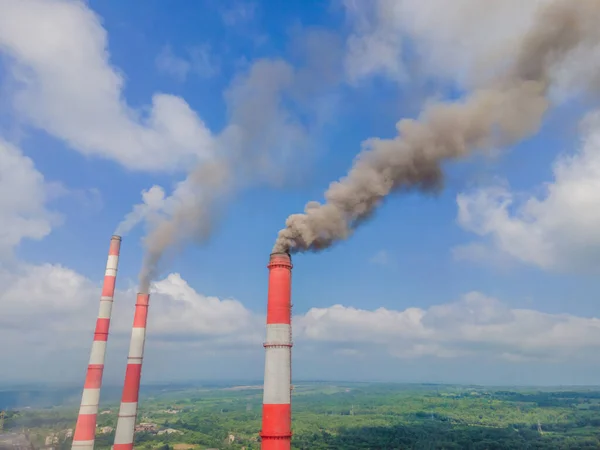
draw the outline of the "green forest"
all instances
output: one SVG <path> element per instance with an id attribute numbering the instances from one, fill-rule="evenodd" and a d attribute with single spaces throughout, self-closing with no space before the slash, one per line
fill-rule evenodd
<path id="1" fill-rule="evenodd" d="M 324 449 L 587 449 L 600 449 L 600 390 L 582 389 L 488 388 L 473 386 L 368 384 L 354 383 L 306 383 L 293 386 L 293 432 L 292 449 Z M 136 434 L 136 448 L 142 450 L 258 449 L 260 445 L 258 434 L 260 428 L 262 393 L 260 386 L 214 387 L 191 387 L 145 389 L 138 416 L 139 429 Z M 57 404 L 53 406 L 12 408 L 6 411 L 4 432 L 25 432 L 36 448 L 70 449 L 70 430 L 74 427 L 77 409 L 70 396 L 69 404 Z M 96 449 L 109 449 L 114 438 L 118 402 L 112 399 L 103 403 L 98 421 Z M 28 401 L 36 403 L 30 394 Z"/>

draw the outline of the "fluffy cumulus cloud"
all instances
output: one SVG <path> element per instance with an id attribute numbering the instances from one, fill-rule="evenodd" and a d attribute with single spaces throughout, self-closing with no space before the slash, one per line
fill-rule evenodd
<path id="1" fill-rule="evenodd" d="M 457 196 L 458 222 L 463 228 L 480 236 L 483 240 L 455 249 L 459 257 L 473 259 L 507 257 L 546 269 L 559 270 L 600 271 L 600 237 L 598 233 L 600 226 L 600 112 L 594 112 L 583 121 L 584 132 L 581 146 L 577 151 L 560 157 L 554 164 L 554 179 L 543 187 L 543 195 L 512 192 L 505 183 L 486 187 Z"/>
<path id="2" fill-rule="evenodd" d="M 85 337 L 91 334 L 100 296 L 100 286 L 73 270 L 57 264 L 38 265 L 22 265 L 15 269 L 0 272 L 4 288 L 0 298 L 6 312 L 1 319 L 3 333 L 19 333 L 27 343 L 32 338 L 38 343 L 44 342 L 53 349 L 65 345 L 86 348 L 91 344 Z M 148 326 L 155 340 L 167 342 L 178 341 L 211 341 L 211 345 L 220 345 L 260 344 L 262 337 L 261 321 L 238 301 L 230 299 L 220 299 L 199 294 L 184 281 L 179 274 L 171 274 L 153 286 L 151 293 L 151 302 Z M 122 343 L 128 341 L 136 292 L 132 289 L 116 291 L 111 330 Z M 26 320 L 32 326 L 24 327 L 13 325 L 22 323 Z"/>
<path id="3" fill-rule="evenodd" d="M 342 0 L 351 28 L 346 47 L 346 76 L 352 83 L 373 76 L 383 76 L 395 81 L 405 81 L 418 65 L 418 74 L 449 80 L 463 87 L 469 87 L 483 82 L 503 67 L 517 54 L 516 49 L 519 42 L 529 29 L 539 8 L 552 0 L 508 0 L 493 2 L 484 2 L 477 0 L 431 0 L 426 2 L 418 0 Z M 576 51 L 553 72 L 556 95 L 565 95 L 582 83 L 589 83 L 591 77 L 598 83 L 598 75 L 600 48 L 594 43 L 583 43 L 580 49 Z"/>
<path id="4" fill-rule="evenodd" d="M 36 168 L 32 160 L 24 155 L 19 148 L 0 139 L 0 261 L 11 255 L 12 249 L 18 245 L 23 239 L 41 239 L 48 235 L 54 225 L 60 222 L 61 218 L 58 214 L 48 209 L 46 203 L 52 190 L 45 180 L 43 176 Z"/>
<path id="5" fill-rule="evenodd" d="M 342 355 L 346 357 L 359 357 L 375 348 L 384 349 L 390 356 L 401 359 L 425 357 L 442 359 L 485 356 L 501 360 L 561 362 L 579 360 L 596 361 L 600 344 L 600 319 L 564 315 L 553 315 L 525 309 L 511 309 L 501 302 L 478 293 L 469 293 L 457 302 L 441 304 L 428 309 L 414 308 L 398 311 L 386 309 L 364 310 L 337 305 L 327 308 L 315 308 L 293 318 L 296 351 L 302 353 L 305 346 L 317 345 L 321 354 Z M 24 265 L 10 273 L 3 271 L 0 275 L 4 288 L 0 296 L 3 312 L 0 322 L 0 338 L 5 342 L 16 342 L 16 346 L 3 346 L 0 350 L 0 360 L 11 365 L 15 374 L 25 364 L 36 364 L 48 354 L 56 355 L 68 350 L 69 354 L 78 356 L 72 363 L 84 366 L 88 355 L 100 291 L 99 286 L 69 268 L 58 265 L 45 264 L 40 266 Z M 191 351 L 198 355 L 218 351 L 240 356 L 251 354 L 260 359 L 264 329 L 264 317 L 248 309 L 237 300 L 212 297 L 199 294 L 178 274 L 172 274 L 153 285 L 148 320 L 148 349 L 183 356 Z M 116 292 L 111 329 L 111 351 L 125 352 L 129 339 L 135 293 L 132 289 Z M 20 362 L 19 354 L 32 355 L 28 360 Z M 17 325 L 26 322 L 28 327 Z"/>
<path id="6" fill-rule="evenodd" d="M 453 2 L 438 0 L 423 2 L 416 0 L 345 0 L 344 5 L 353 30 L 348 38 L 346 64 L 347 74 L 352 81 L 374 75 L 382 75 L 400 81 L 406 69 L 403 60 L 407 45 L 411 44 L 422 55 L 426 55 L 426 59 L 420 62 L 431 73 L 440 76 L 462 79 L 467 72 L 471 72 L 511 54 L 512 46 L 526 30 L 537 7 L 546 0 L 537 0 L 526 2 L 511 0 L 500 2 L 482 2 L 475 0 L 460 0 Z"/>
<path id="7" fill-rule="evenodd" d="M 0 3 L 0 51 L 6 55 L 10 75 L 13 106 L 22 119 L 66 142 L 74 149 L 86 155 L 112 159 L 131 169 L 158 171 L 181 168 L 212 153 L 213 145 L 211 133 L 197 115 L 182 98 L 160 93 L 153 95 L 151 106 L 139 111 L 128 106 L 123 95 L 124 76 L 111 65 L 107 45 L 107 34 L 99 19 L 83 2 L 62 0 L 7 0 Z"/>
<path id="8" fill-rule="evenodd" d="M 525 309 L 511 309 L 497 300 L 473 291 L 457 302 L 433 306 L 426 310 L 419 308 L 409 308 L 403 311 L 395 311 L 382 308 L 370 311 L 336 305 L 329 308 L 313 308 L 303 316 L 295 318 L 295 325 L 298 336 L 309 340 L 334 343 L 349 350 L 368 350 L 370 345 L 384 346 L 391 355 L 401 358 L 411 358 L 425 356 L 448 358 L 484 355 L 516 361 L 536 360 L 563 361 L 573 358 L 591 357 L 598 350 L 600 334 L 600 320 L 595 318 L 584 318 L 566 315 L 553 315 Z"/>
<path id="9" fill-rule="evenodd" d="M 22 264 L 15 268 L 4 269 L 0 272 L 3 288 L 1 300 L 6 313 L 2 318 L 2 334 L 16 335 L 23 344 L 31 343 L 55 346 L 54 339 L 48 339 L 52 336 L 69 336 L 73 333 L 81 333 L 85 328 L 79 320 L 73 320 L 74 316 L 85 314 L 88 304 L 87 300 L 99 292 L 93 283 L 81 275 L 63 266 L 50 264 L 36 265 Z M 64 345 L 72 341 L 58 339 Z M 28 323 L 33 326 L 23 327 L 22 323 Z"/>
<path id="10" fill-rule="evenodd" d="M 459 0 L 455 2 L 440 0 L 421 2 L 414 0 L 404 0 L 399 3 L 400 11 L 398 15 L 402 27 L 410 39 L 414 40 L 415 44 L 422 54 L 428 55 L 424 62 L 431 73 L 457 79 L 464 82 L 474 81 L 471 77 L 475 75 L 483 75 L 480 68 L 497 69 L 499 62 L 514 55 L 515 45 L 527 31 L 537 7 L 548 0 L 535 0 L 524 2 L 517 0 L 508 0 L 500 2 L 480 2 L 476 0 Z"/>
<path id="11" fill-rule="evenodd" d="M 152 305 L 154 317 L 149 325 L 155 335 L 160 336 L 164 339 L 182 337 L 189 340 L 203 340 L 210 339 L 211 345 L 225 346 L 231 345 L 236 347 L 250 345 L 260 346 L 263 339 L 263 319 L 245 308 L 243 304 L 233 299 L 220 299 L 216 297 L 205 296 L 198 293 L 178 274 L 171 274 L 154 285 L 152 296 Z"/>
<path id="12" fill-rule="evenodd" d="M 0 340 L 16 344 L 0 348 L 0 360 L 3 366 L 10 368 L 0 377 L 36 379 L 29 372 L 51 361 L 56 370 L 49 370 L 48 376 L 65 376 L 71 380 L 84 369 L 89 353 L 100 297 L 100 286 L 73 270 L 57 264 L 30 265 L 22 264 L 17 267 L 0 269 L 0 281 L 3 287 L 0 299 L 4 311 L 0 320 Z M 234 350 L 238 353 L 254 348 L 260 350 L 263 337 L 263 320 L 244 307 L 239 301 L 206 296 L 197 293 L 177 274 L 172 274 L 153 285 L 148 321 L 148 349 L 158 355 L 153 363 L 160 363 L 161 355 L 184 357 L 190 350 L 199 355 Z M 111 326 L 110 352 L 106 358 L 114 360 L 116 355 L 124 358 L 129 343 L 136 293 L 132 288 L 116 291 Z M 153 371 L 160 371 L 160 364 Z"/>
<path id="13" fill-rule="evenodd" d="M 280 60 L 260 60 L 252 64 L 248 72 L 239 74 L 225 93 L 228 113 L 228 123 L 222 132 L 214 135 L 190 106 L 180 97 L 162 93 L 153 94 L 151 105 L 137 109 L 128 105 L 124 95 L 125 76 L 110 62 L 107 34 L 96 14 L 83 1 L 57 0 L 8 0 L 0 3 L 0 55 L 4 56 L 10 80 L 7 85 L 14 109 L 22 120 L 55 136 L 85 155 L 109 158 L 131 169 L 154 171 L 169 171 L 189 168 L 191 163 L 213 157 L 221 151 L 240 161 L 239 165 L 255 170 L 261 175 L 273 174 L 271 159 L 279 164 L 286 160 L 300 146 L 306 147 L 306 132 L 285 106 L 284 97 L 295 83 L 296 73 L 290 65 Z M 183 80 L 192 70 L 204 76 L 213 76 L 217 69 L 207 46 L 189 48 L 189 58 L 183 59 L 167 47 L 158 55 L 157 62 L 160 69 Z M 235 17 L 252 10 L 246 6 L 236 9 Z M 315 83 L 323 82 L 314 74 Z"/>

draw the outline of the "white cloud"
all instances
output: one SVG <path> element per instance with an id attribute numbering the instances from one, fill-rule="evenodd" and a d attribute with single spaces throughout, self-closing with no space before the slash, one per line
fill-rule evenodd
<path id="1" fill-rule="evenodd" d="M 32 160 L 22 154 L 19 148 L 0 139 L 0 260 L 10 255 L 12 249 L 18 245 L 23 239 L 41 239 L 50 233 L 53 226 L 60 223 L 61 218 L 58 214 L 48 210 L 46 206 L 51 190 L 41 173 L 37 171 Z"/>
<path id="2" fill-rule="evenodd" d="M 518 54 L 516 50 L 519 43 L 530 28 L 538 8 L 551 0 L 512 0 L 494 1 L 466 0 L 343 0 L 352 29 L 347 41 L 346 70 L 348 79 L 353 82 L 375 75 L 382 75 L 395 81 L 405 81 L 407 73 L 416 67 L 435 78 L 448 79 L 467 87 L 483 82 L 503 67 Z M 583 43 L 581 47 L 570 55 L 555 71 L 555 88 L 559 96 L 590 81 L 598 83 L 598 56 L 600 49 L 596 41 Z M 406 58 L 409 47 L 417 57 L 416 63 Z"/>
<path id="3" fill-rule="evenodd" d="M 107 49 L 107 34 L 98 17 L 81 1 L 51 0 L 7 0 L 0 3 L 0 50 L 8 56 L 9 68 L 16 85 L 13 100 L 14 107 L 21 116 L 35 126 L 67 142 L 70 146 L 86 155 L 110 158 L 132 169 L 159 171 L 185 168 L 189 163 L 212 153 L 213 145 L 211 134 L 202 121 L 182 98 L 157 92 L 153 97 L 151 106 L 142 110 L 134 110 L 126 104 L 123 94 L 124 76 L 111 66 Z"/>
<path id="4" fill-rule="evenodd" d="M 344 4 L 354 29 L 347 41 L 347 53 L 345 63 L 348 80 L 353 84 L 368 76 L 381 74 L 397 81 L 404 79 L 404 69 L 402 61 L 402 34 L 400 28 L 399 8 L 400 4 L 393 0 L 381 0 L 373 2 L 362 2 L 358 0 L 345 0 Z"/>
<path id="5" fill-rule="evenodd" d="M 342 344 L 347 347 L 368 345 L 385 346 L 390 354 L 400 358 L 430 356 L 445 358 L 484 355 L 513 361 L 517 359 L 526 360 L 564 361 L 574 358 L 586 359 L 597 353 L 600 342 L 600 320 L 596 318 L 585 318 L 568 315 L 554 315 L 526 309 L 511 309 L 497 300 L 472 292 L 457 302 L 433 306 L 426 310 L 419 308 L 409 308 L 403 311 L 395 311 L 382 308 L 370 311 L 336 305 L 329 308 L 313 308 L 304 316 L 295 318 L 295 332 L 298 336 L 309 340 Z"/>
<path id="6" fill-rule="evenodd" d="M 177 335 L 190 340 L 201 339 L 210 339 L 213 344 L 258 345 L 262 343 L 263 319 L 245 308 L 243 304 L 236 300 L 205 296 L 198 293 L 178 274 L 171 274 L 164 279 L 155 284 L 152 291 L 152 304 L 154 319 L 148 324 L 157 336 L 170 336 Z"/>
<path id="7" fill-rule="evenodd" d="M 465 82 L 471 82 L 474 75 L 483 75 L 482 68 L 491 72 L 499 68 L 498 64 L 512 57 L 515 53 L 515 46 L 529 28 L 534 14 L 539 5 L 549 0 L 533 0 L 525 2 L 518 0 L 506 0 L 499 2 L 483 2 L 476 0 L 460 0 L 456 1 L 438 0 L 423 2 L 416 0 L 403 0 L 398 3 L 397 24 L 415 44 L 420 55 L 426 55 L 423 62 L 429 73 Z"/>
<path id="8" fill-rule="evenodd" d="M 48 370 L 48 376 L 59 376 L 71 380 L 84 370 L 89 355 L 100 296 L 100 286 L 73 270 L 57 264 L 30 265 L 23 264 L 10 270 L 0 268 L 0 282 L 3 288 L 0 297 L 3 313 L 0 319 L 0 340 L 14 344 L 0 346 L 0 359 L 4 368 L 2 376 L 17 379 L 37 379 L 40 368 L 50 363 L 52 370 Z M 159 358 L 154 358 L 155 371 L 160 371 L 160 353 L 165 352 L 183 359 L 188 351 L 210 354 L 216 351 L 238 352 L 256 348 L 259 354 L 264 335 L 264 320 L 248 310 L 238 301 L 205 296 L 197 293 L 177 274 L 172 274 L 154 285 L 151 293 L 148 321 L 148 347 L 151 353 L 158 349 Z M 136 293 L 131 289 L 117 290 L 114 302 L 107 359 L 115 362 L 111 367 L 111 375 L 114 380 L 115 368 L 121 369 L 130 337 Z"/>
<path id="9" fill-rule="evenodd" d="M 176 55 L 168 44 L 163 48 L 156 59 L 156 64 L 159 71 L 167 75 L 171 76 L 179 82 L 185 81 L 190 73 L 194 73 L 203 78 L 208 78 L 216 75 L 220 70 L 216 58 L 212 55 L 210 46 L 206 44 L 196 46 L 190 49 L 186 58 Z"/>
<path id="10" fill-rule="evenodd" d="M 1 295 L 1 302 L 5 311 L 2 320 L 7 329 L 16 328 L 23 332 L 23 337 L 30 337 L 32 332 L 54 332 L 60 330 L 70 330 L 70 325 L 74 326 L 74 331 L 81 331 L 80 324 L 75 321 L 71 321 L 72 317 L 85 311 L 87 300 L 99 291 L 93 283 L 81 275 L 60 265 L 44 264 L 39 266 L 33 265 L 22 265 L 13 270 L 4 270 L 0 272 L 3 282 L 3 291 Z M 37 325 L 24 327 L 18 326 L 26 322 Z"/>
<path id="11" fill-rule="evenodd" d="M 306 357 L 306 349 L 313 347 L 322 355 L 339 355 L 345 358 L 363 357 L 381 348 L 389 355 L 399 359 L 424 357 L 441 359 L 484 356 L 495 360 L 560 362 L 578 360 L 596 361 L 600 344 L 600 319 L 550 314 L 528 309 L 512 309 L 499 301 L 474 292 L 456 302 L 437 305 L 426 309 L 413 307 L 400 311 L 385 309 L 365 310 L 339 305 L 323 308 L 314 308 L 293 318 L 295 349 Z M 72 270 L 59 265 L 45 264 L 40 266 L 24 265 L 13 271 L 0 271 L 3 288 L 0 296 L 3 312 L 0 322 L 0 340 L 16 344 L 0 347 L 0 359 L 16 373 L 25 366 L 34 367 L 51 354 L 57 364 L 69 354 L 73 364 L 80 364 L 83 371 L 89 351 L 100 292 L 99 286 Z M 264 330 L 264 317 L 248 309 L 237 300 L 212 297 L 199 294 L 178 274 L 172 274 L 154 284 L 151 293 L 148 323 L 148 350 L 169 353 L 170 357 L 184 358 L 191 351 L 207 354 L 225 352 L 235 357 L 251 354 L 260 359 Z M 135 297 L 133 288 L 116 292 L 108 358 L 118 354 L 123 356 L 128 344 Z M 21 362 L 23 353 L 31 356 Z M 71 375 L 77 371 L 70 367 Z"/>
<path id="12" fill-rule="evenodd" d="M 600 170 L 600 112 L 592 113 L 584 122 L 585 132 L 581 148 L 572 154 L 561 156 L 554 164 L 554 180 L 543 187 L 543 195 L 538 196 L 524 193 L 514 193 L 504 184 L 486 187 L 457 196 L 458 210 L 458 223 L 465 229 L 482 237 L 485 241 L 471 244 L 467 248 L 477 248 L 478 252 L 464 252 L 465 247 L 459 248 L 458 252 L 471 259 L 485 259 L 499 254 L 508 256 L 519 261 L 546 269 L 596 271 L 600 270 Z"/>
<path id="13" fill-rule="evenodd" d="M 16 268 L 8 269 L 0 267 L 0 302 L 3 312 L 0 318 L 0 341 L 12 344 L 0 346 L 0 360 L 3 368 L 0 380 L 41 381 L 40 368 L 45 367 L 44 380 L 82 381 L 90 350 L 100 297 L 100 286 L 73 270 L 57 264 L 30 265 L 22 264 Z M 189 353 L 193 352 L 195 361 L 203 362 L 212 357 L 214 367 L 201 369 L 202 373 L 215 378 L 223 375 L 223 369 L 233 363 L 233 370 L 241 370 L 234 365 L 254 357 L 260 359 L 264 337 L 264 317 L 252 313 L 238 301 L 207 296 L 197 293 L 177 274 L 172 274 L 154 284 L 151 292 L 146 351 L 148 362 L 144 380 L 160 380 L 162 376 L 190 379 L 199 367 L 189 367 Z M 107 356 L 108 380 L 120 383 L 130 337 L 136 293 L 133 287 L 128 289 L 118 289 L 115 294 Z M 232 354 L 231 362 L 223 360 L 225 354 Z M 164 367 L 166 360 L 172 361 L 168 368 Z"/>

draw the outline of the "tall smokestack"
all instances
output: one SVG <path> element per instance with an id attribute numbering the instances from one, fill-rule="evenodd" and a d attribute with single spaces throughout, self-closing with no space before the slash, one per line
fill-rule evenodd
<path id="1" fill-rule="evenodd" d="M 116 429 L 113 450 L 133 450 L 134 432 L 137 414 L 142 365 L 146 330 L 147 316 L 149 301 L 149 294 L 145 293 L 138 293 L 137 298 L 128 358 L 123 391 Z"/>
<path id="2" fill-rule="evenodd" d="M 121 241 L 121 237 L 114 235 L 111 239 L 100 301 L 100 305 L 95 330 L 91 353 L 87 371 L 81 403 L 72 444 L 72 450 L 82 450 L 93 449 L 94 443 L 100 392 L 104 367 L 106 347 L 108 337 L 118 264 Z"/>
<path id="3" fill-rule="evenodd" d="M 289 450 L 291 443 L 291 349 L 292 345 L 291 332 L 291 273 L 292 265 L 289 253 L 272 253 L 268 267 L 269 275 L 266 341 L 264 345 L 266 353 L 265 364 L 262 428 L 260 435 L 262 439 L 261 450 Z"/>

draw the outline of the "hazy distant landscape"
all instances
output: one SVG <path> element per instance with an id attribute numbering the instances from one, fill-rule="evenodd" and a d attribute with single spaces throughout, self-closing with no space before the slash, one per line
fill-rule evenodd
<path id="1" fill-rule="evenodd" d="M 311 382 L 300 382 L 294 385 L 293 406 L 293 449 L 531 449 L 544 448 L 563 449 L 600 448 L 600 387 L 563 387 L 557 388 L 456 386 L 442 385 Z M 152 385 L 143 387 L 135 442 L 139 450 L 232 449 L 257 449 L 261 417 L 262 391 L 260 383 L 249 382 L 241 384 L 209 383 L 202 385 Z M 70 432 L 75 424 L 80 393 L 77 387 L 48 388 L 23 386 L 17 389 L 3 388 L 0 392 L 0 404 L 6 412 L 5 432 L 25 432 L 36 448 L 71 449 Z M 112 445 L 120 395 L 119 388 L 107 386 L 103 392 L 97 430 L 96 449 L 108 449 Z"/>

